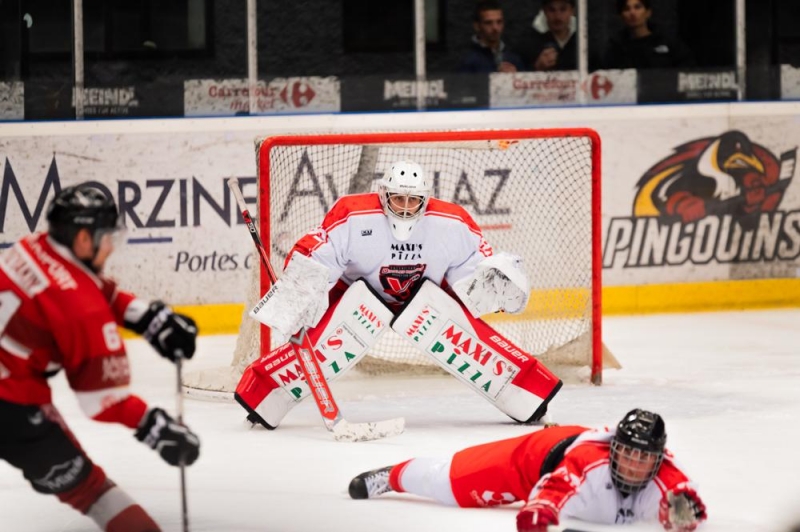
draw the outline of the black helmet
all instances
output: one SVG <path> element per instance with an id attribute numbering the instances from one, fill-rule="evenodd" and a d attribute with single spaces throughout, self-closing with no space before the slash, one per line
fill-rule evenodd
<path id="1" fill-rule="evenodd" d="M 653 452 L 663 452 L 667 438 L 664 421 L 659 414 L 639 409 L 633 409 L 618 423 L 615 439 L 633 448 Z"/>
<path id="2" fill-rule="evenodd" d="M 612 479 L 617 488 L 625 495 L 634 493 L 644 488 L 656 475 L 663 459 L 666 437 L 665 425 L 661 416 L 655 413 L 640 409 L 633 409 L 619 423 L 614 437 L 611 442 L 610 462 Z M 621 458 L 625 463 L 621 464 Z"/>
<path id="3" fill-rule="evenodd" d="M 60 243 L 68 247 L 72 246 L 74 238 L 80 229 L 85 228 L 89 229 L 95 241 L 95 248 L 99 245 L 100 237 L 105 233 L 118 230 L 118 210 L 113 200 L 109 197 L 95 184 L 89 182 L 65 188 L 59 193 L 55 197 L 48 207 L 47 214 L 50 236 Z"/>

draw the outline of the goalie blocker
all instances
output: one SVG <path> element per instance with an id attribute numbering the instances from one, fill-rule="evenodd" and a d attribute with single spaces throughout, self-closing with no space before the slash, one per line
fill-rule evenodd
<path id="1" fill-rule="evenodd" d="M 362 279 L 348 288 L 342 297 L 328 308 L 317 326 L 307 330 L 326 379 L 331 382 L 354 367 L 389 325 L 410 343 L 425 352 L 446 370 L 518 422 L 536 422 L 544 416 L 549 402 L 561 386 L 561 381 L 533 356 L 524 352 L 479 319 L 475 318 L 457 301 L 431 281 L 426 280 L 413 298 L 394 320 L 391 311 Z M 273 350 L 247 367 L 233 396 L 248 412 L 248 420 L 272 430 L 276 428 L 288 411 L 311 393 L 289 343 Z"/>
<path id="2" fill-rule="evenodd" d="M 537 422 L 546 414 L 548 404 L 562 386 L 562 382 L 535 357 L 518 347 L 479 318 L 475 318 L 467 308 L 434 283 L 426 279 L 412 299 L 392 323 L 391 328 L 412 345 L 429 355 L 439 365 L 485 399 L 516 421 L 523 423 Z"/>

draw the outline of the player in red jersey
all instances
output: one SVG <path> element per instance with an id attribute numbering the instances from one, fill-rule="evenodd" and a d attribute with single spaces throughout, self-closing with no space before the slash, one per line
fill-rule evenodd
<path id="1" fill-rule="evenodd" d="M 113 249 L 115 237 L 121 235 L 116 205 L 100 189 L 86 183 L 63 189 L 50 204 L 47 212 L 48 232 L 27 235 L 0 255 L 0 438 L 0 458 L 20 470 L 37 492 L 53 495 L 93 519 L 106 532 L 149 532 L 161 530 L 151 517 L 87 456 L 53 404 L 47 379 L 63 368 L 83 410 L 94 420 L 122 424 L 135 430 L 135 437 L 158 452 L 170 465 L 192 464 L 199 455 L 199 438 L 159 408 L 153 408 L 128 390 L 130 375 L 124 344 L 118 332 L 119 325 L 143 335 L 161 355 L 173 361 L 179 356 L 190 358 L 194 355 L 197 330 L 192 319 L 173 312 L 160 301 L 149 303 L 117 289 L 116 284 L 100 275 L 104 264 Z"/>
<path id="2" fill-rule="evenodd" d="M 690 532 L 706 517 L 705 507 L 693 484 L 677 465 L 671 453 L 665 449 L 666 433 L 663 419 L 657 414 L 636 408 L 625 416 L 614 430 L 594 430 L 579 426 L 553 426 L 526 435 L 467 448 L 447 458 L 417 458 L 395 465 L 363 473 L 352 479 L 348 490 L 353 499 L 372 498 L 391 491 L 412 493 L 454 506 L 467 507 L 484 507 L 526 501 L 517 516 L 517 532 L 544 532 L 549 525 L 557 525 L 561 516 L 599 523 L 616 524 L 659 520 L 667 531 Z"/>

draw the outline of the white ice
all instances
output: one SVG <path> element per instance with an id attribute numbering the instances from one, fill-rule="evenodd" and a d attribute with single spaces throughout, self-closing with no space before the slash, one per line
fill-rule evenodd
<path id="1" fill-rule="evenodd" d="M 567 385 L 551 405 L 553 420 L 563 424 L 611 425 L 633 406 L 660 412 L 667 420 L 668 444 L 686 471 L 695 480 L 708 507 L 709 519 L 698 532 L 785 532 L 792 521 L 800 521 L 800 450 L 800 310 L 759 311 L 611 318 L 604 320 L 604 340 L 624 365 L 624 370 L 606 372 L 603 386 Z M 303 404 L 291 412 L 279 429 L 271 432 L 244 424 L 244 412 L 237 404 L 185 400 L 186 422 L 200 434 L 203 446 L 199 461 L 187 471 L 191 531 L 350 532 L 407 531 L 514 531 L 516 507 L 501 509 L 461 509 L 444 507 L 407 495 L 393 494 L 374 500 L 352 501 L 345 492 L 350 478 L 363 471 L 421 455 L 449 454 L 465 446 L 526 433 L 530 428 L 512 423 L 482 399 L 450 377 L 350 379 L 332 384 L 344 413 L 352 422 L 406 416 L 406 433 L 395 438 L 365 443 L 337 443 L 322 426 L 313 404 Z M 91 457 L 120 485 L 152 514 L 165 531 L 180 531 L 179 473 L 134 439 L 127 428 L 93 422 L 82 415 L 62 376 L 53 380 L 56 403 Z M 93 523 L 51 497 L 35 494 L 17 471 L 0 462 L 0 530 L 8 532 L 92 531 Z M 151 403 L 175 411 L 175 369 L 141 341 L 129 341 L 135 390 Z M 187 364 L 187 370 L 227 364 L 234 341 L 233 336 L 202 337 L 196 358 Z M 598 531 L 621 529 L 572 521 L 565 523 L 581 530 Z M 657 524 L 627 526 L 623 530 L 661 530 Z"/>

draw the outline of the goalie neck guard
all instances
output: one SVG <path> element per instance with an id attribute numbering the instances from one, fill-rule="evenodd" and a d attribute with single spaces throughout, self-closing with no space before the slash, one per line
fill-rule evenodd
<path id="1" fill-rule="evenodd" d="M 408 240 L 414 227 L 423 215 L 431 194 L 431 187 L 421 166 L 413 161 L 400 161 L 393 164 L 380 183 L 379 192 L 381 204 L 389 222 L 393 236 L 400 241 Z"/>

